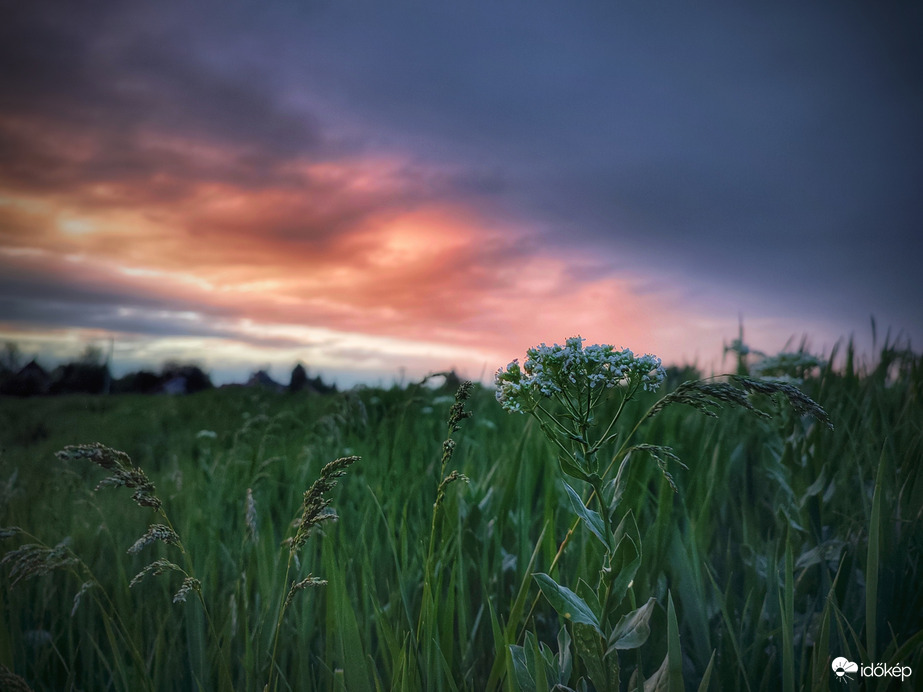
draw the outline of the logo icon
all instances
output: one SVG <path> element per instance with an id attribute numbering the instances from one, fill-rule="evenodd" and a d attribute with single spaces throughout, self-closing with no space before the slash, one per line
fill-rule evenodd
<path id="1" fill-rule="evenodd" d="M 844 657 L 838 657 L 833 660 L 831 665 L 834 673 L 840 681 L 845 683 L 847 679 L 851 680 L 852 679 L 847 673 L 856 673 L 859 671 L 859 667 L 857 663 L 849 661 Z"/>

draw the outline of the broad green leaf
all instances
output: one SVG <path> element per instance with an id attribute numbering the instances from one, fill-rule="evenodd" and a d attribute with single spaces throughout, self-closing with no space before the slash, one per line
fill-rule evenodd
<path id="1" fill-rule="evenodd" d="M 641 564 L 641 542 L 640 533 L 632 513 L 628 512 L 622 520 L 614 533 L 615 549 L 610 565 L 611 570 L 608 577 L 611 581 L 609 600 L 609 607 L 615 610 L 621 602 Z"/>
<path id="2" fill-rule="evenodd" d="M 526 664 L 531 675 L 534 680 L 536 690 L 541 691 L 548 689 L 548 684 L 545 665 L 543 658 L 540 644 L 533 632 L 527 632 L 525 638 L 524 648 Z"/>
<path id="3" fill-rule="evenodd" d="M 615 478 L 610 484 L 611 488 L 610 511 L 614 511 L 619 505 L 627 485 L 629 461 L 631 455 L 627 454 L 622 460 L 620 464 Z"/>
<path id="4" fill-rule="evenodd" d="M 617 652 L 613 651 L 610 655 L 605 652 L 605 639 L 598 630 L 584 624 L 575 624 L 573 628 L 576 648 L 594 686 L 599 691 L 619 690 L 619 669 Z"/>
<path id="5" fill-rule="evenodd" d="M 667 654 L 657 671 L 650 677 L 644 680 L 643 687 L 644 692 L 668 692 L 669 688 L 669 676 L 668 672 L 669 658 L 669 654 Z"/>
<path id="6" fill-rule="evenodd" d="M 580 578 L 577 583 L 576 592 L 578 596 L 584 600 L 596 616 L 600 618 L 602 610 L 598 595 L 593 587 L 588 584 L 584 579 Z"/>
<path id="7" fill-rule="evenodd" d="M 571 639 L 566 626 L 562 626 L 557 637 L 558 648 L 557 665 L 559 673 L 559 678 L 562 684 L 570 680 L 572 672 L 572 662 Z"/>
<path id="8" fill-rule="evenodd" d="M 583 599 L 569 589 L 556 583 L 548 574 L 538 573 L 533 575 L 542 592 L 560 616 L 571 622 L 589 625 L 599 631 L 599 620 Z"/>
<path id="9" fill-rule="evenodd" d="M 611 537 L 607 536 L 601 516 L 595 511 L 587 508 L 578 494 L 570 485 L 564 482 L 564 487 L 570 501 L 573 510 L 584 522 L 587 527 L 603 544 L 607 549 L 611 549 Z"/>
<path id="10" fill-rule="evenodd" d="M 586 472 L 576 464 L 568 457 L 561 455 L 558 459 L 562 471 L 567 475 L 586 482 L 590 479 Z"/>
<path id="11" fill-rule="evenodd" d="M 628 650 L 638 648 L 646 642 L 650 634 L 650 628 L 649 621 L 657 599 L 651 598 L 645 604 L 622 617 L 609 636 L 609 646 L 608 653 L 617 650 Z"/>
<path id="12" fill-rule="evenodd" d="M 513 667 L 519 687 L 522 692 L 536 692 L 535 682 L 528 668 L 524 649 L 522 646 L 510 645 L 510 650 Z"/>

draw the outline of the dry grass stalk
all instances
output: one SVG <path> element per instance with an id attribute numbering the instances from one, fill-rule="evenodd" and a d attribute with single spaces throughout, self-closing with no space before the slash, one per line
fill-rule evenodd
<path id="1" fill-rule="evenodd" d="M 668 462 L 673 462 L 678 464 L 688 470 L 688 468 L 673 451 L 672 447 L 648 444 L 640 444 L 628 449 L 629 453 L 632 451 L 642 451 L 647 453 L 656 461 L 661 472 L 664 477 L 668 482 L 674 492 L 678 492 L 673 476 L 668 472 Z"/>
<path id="2" fill-rule="evenodd" d="M 82 584 L 80 589 L 74 597 L 72 609 L 70 615 L 73 618 L 80 604 L 83 595 L 91 588 L 98 585 L 95 581 L 89 580 Z"/>
<path id="3" fill-rule="evenodd" d="M 201 589 L 201 582 L 197 579 L 187 576 L 184 580 L 180 588 L 174 596 L 173 599 L 174 604 L 182 602 L 185 603 L 187 595 L 192 591 L 200 593 Z"/>
<path id="4" fill-rule="evenodd" d="M 155 486 L 148 478 L 142 469 L 133 465 L 130 458 L 126 453 L 110 448 L 98 443 L 85 445 L 67 446 L 55 455 L 60 459 L 66 461 L 86 459 L 109 471 L 114 471 L 113 475 L 101 481 L 96 488 L 98 490 L 103 487 L 127 487 L 135 490 L 132 498 L 140 506 L 161 509 L 162 501 L 155 496 Z"/>
<path id="5" fill-rule="evenodd" d="M 306 542 L 312 529 L 325 521 L 335 519 L 336 514 L 328 508 L 332 501 L 323 496 L 337 484 L 337 479 L 345 475 L 347 468 L 360 459 L 359 455 L 339 458 L 325 465 L 321 471 L 320 476 L 304 494 L 301 517 L 297 521 L 297 529 L 294 537 L 286 541 L 289 551 L 283 584 L 287 582 L 293 563 L 298 561 L 296 553 Z M 272 640 L 272 650 L 269 669 L 269 679 L 263 690 L 275 690 L 277 686 L 276 675 L 276 658 L 281 627 L 285 613 L 296 593 L 310 586 L 322 586 L 326 584 L 325 580 L 318 579 L 309 574 L 306 578 L 292 584 L 286 595 L 281 601 Z"/>
<path id="6" fill-rule="evenodd" d="M 173 529 L 163 524 L 152 524 L 143 536 L 138 539 L 127 551 L 130 554 L 137 554 L 146 546 L 158 541 L 168 544 L 177 545 L 181 548 L 179 537 Z"/>
<path id="7" fill-rule="evenodd" d="M 337 515 L 326 511 L 331 501 L 323 496 L 336 485 L 338 478 L 344 476 L 348 467 L 359 460 L 359 456 L 347 456 L 335 460 L 325 465 L 322 470 L 320 476 L 304 494 L 303 499 L 303 509 L 296 533 L 290 544 L 290 552 L 293 554 L 305 544 L 312 528 Z"/>
<path id="8" fill-rule="evenodd" d="M 132 588 L 149 574 L 157 576 L 168 570 L 178 571 L 186 575 L 186 572 L 179 566 L 165 559 L 158 559 L 148 565 L 132 579 L 128 588 Z"/>
<path id="9" fill-rule="evenodd" d="M 252 489 L 248 488 L 246 493 L 245 508 L 245 521 L 247 529 L 247 538 L 250 542 L 254 543 L 258 542 L 258 534 L 257 511 Z"/>
<path id="10" fill-rule="evenodd" d="M 17 675 L 4 666 L 0 664 L 0 690 L 7 692 L 32 692 L 32 689 L 23 678 Z"/>
<path id="11" fill-rule="evenodd" d="M 310 574 L 299 582 L 293 582 L 293 583 L 286 597 L 284 608 L 289 606 L 297 592 L 309 587 L 323 586 L 327 584 L 327 581 L 322 579 L 316 578 L 311 574 Z"/>
<path id="12" fill-rule="evenodd" d="M 743 376 L 731 375 L 728 382 L 699 380 L 684 382 L 673 392 L 664 397 L 648 412 L 648 417 L 654 416 L 669 405 L 675 403 L 688 405 L 711 417 L 717 417 L 717 410 L 726 404 L 740 407 L 764 418 L 770 417 L 767 413 L 755 407 L 750 399 L 750 394 L 760 394 L 772 397 L 782 394 L 797 414 L 811 416 L 833 430 L 833 425 L 825 410 L 816 402 L 790 383 L 772 380 L 761 380 Z"/>
<path id="13" fill-rule="evenodd" d="M 25 544 L 3 556 L 0 565 L 10 565 L 11 588 L 23 580 L 46 575 L 56 569 L 70 567 L 79 563 L 78 559 L 72 555 L 68 547 L 69 539 L 65 539 L 53 548 L 37 544 Z"/>

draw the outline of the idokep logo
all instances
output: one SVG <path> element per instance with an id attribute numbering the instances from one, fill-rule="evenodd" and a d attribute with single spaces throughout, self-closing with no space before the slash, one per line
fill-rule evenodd
<path id="1" fill-rule="evenodd" d="M 858 673 L 862 677 L 873 677 L 877 678 L 888 677 L 900 678 L 902 682 L 912 675 L 912 667 L 898 664 L 893 666 L 882 663 L 877 663 L 859 666 L 857 663 L 850 661 L 844 657 L 837 657 L 832 661 L 831 666 L 836 677 L 841 682 L 854 679 L 854 674 Z"/>
<path id="2" fill-rule="evenodd" d="M 854 662 L 849 661 L 843 657 L 837 657 L 832 662 L 832 669 L 839 680 L 844 682 L 847 680 L 854 679 L 848 674 L 858 672 L 859 666 Z"/>

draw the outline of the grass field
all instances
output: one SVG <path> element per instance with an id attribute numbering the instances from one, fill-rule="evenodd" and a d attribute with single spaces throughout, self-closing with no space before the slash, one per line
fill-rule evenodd
<path id="1" fill-rule="evenodd" d="M 315 396 L 229 388 L 185 396 L 58 397 L 0 400 L 0 526 L 21 528 L 4 532 L 0 625 L 0 662 L 37 690 L 327 690 L 451 690 L 604 688 L 581 634 L 580 612 L 562 619 L 535 574 L 547 574 L 599 615 L 598 586 L 606 551 L 568 496 L 557 454 L 533 418 L 503 412 L 490 389 L 475 387 L 456 432 L 446 426 L 455 391 L 412 386 Z M 800 387 L 829 413 L 833 430 L 767 396 L 752 400 L 772 418 L 727 406 L 713 419 L 686 405 L 673 405 L 640 424 L 634 442 L 669 446 L 688 467 L 668 466 L 678 492 L 648 455 L 632 454 L 615 520 L 630 516 L 639 533 L 641 558 L 621 605 L 604 618 L 635 613 L 628 644 L 596 661 L 617 663 L 621 690 L 841 690 L 830 662 L 840 656 L 859 663 L 911 666 L 914 676 L 923 676 L 923 361 L 887 346 L 872 365 L 818 369 Z M 96 443 L 127 453 L 153 482 L 164 513 L 132 502 L 130 488 L 96 487 L 109 473 L 85 459 L 62 460 L 54 454 L 68 445 Z M 650 406 L 684 379 L 672 372 L 659 393 L 640 393 L 626 404 L 609 456 Z M 312 521 L 303 497 L 331 460 L 360 456 L 326 493 Z M 166 515 L 181 544 L 158 540 L 131 553 L 127 550 Z M 851 689 L 902 689 L 899 679 L 853 679 Z M 167 568 L 128 588 L 133 577 L 159 558 L 184 571 Z M 590 500 L 591 485 L 567 479 L 584 501 Z M 305 542 L 297 551 L 282 543 L 300 532 Z M 326 584 L 289 588 L 310 575 Z M 173 602 L 188 575 L 189 598 Z M 455 469 L 468 478 L 439 485 Z"/>

